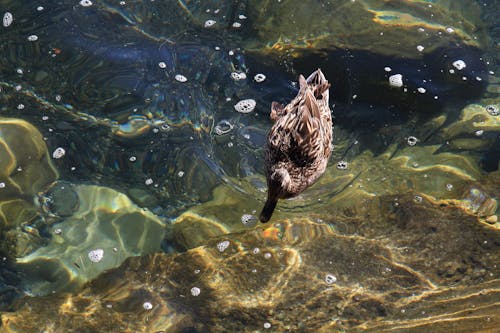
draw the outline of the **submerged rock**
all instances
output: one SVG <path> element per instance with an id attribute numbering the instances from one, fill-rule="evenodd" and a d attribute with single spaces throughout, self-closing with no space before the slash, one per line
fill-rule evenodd
<path id="1" fill-rule="evenodd" d="M 10 259 L 26 254 L 44 243 L 37 229 L 31 225 L 40 218 L 40 212 L 34 203 L 35 197 L 38 193 L 46 190 L 58 177 L 58 172 L 52 162 L 46 145 L 41 133 L 32 124 L 20 119 L 0 117 L 0 245 L 0 254 Z"/>
<path id="2" fill-rule="evenodd" d="M 55 291 L 74 290 L 106 270 L 120 265 L 126 258 L 159 251 L 164 234 L 164 224 L 158 217 L 134 204 L 126 195 L 109 188 L 90 185 L 73 185 L 63 183 L 57 185 L 47 196 L 51 197 L 51 213 L 61 217 L 61 221 L 50 226 L 51 237 L 47 244 L 26 256 L 18 258 L 14 266 L 24 277 L 20 286 L 31 295 L 45 295 Z M 59 191 L 65 191 L 66 195 L 58 197 Z M 71 207 L 61 207 L 62 204 L 71 204 Z M 69 191 L 74 194 L 68 195 Z"/>
<path id="3" fill-rule="evenodd" d="M 203 246 L 175 255 L 157 254 L 128 259 L 120 268 L 104 273 L 77 295 L 57 295 L 20 301 L 16 312 L 2 313 L 2 322 L 5 332 L 25 332 L 52 327 L 64 332 L 76 327 L 91 331 L 112 332 L 125 324 L 129 332 L 206 332 L 254 332 L 270 326 L 273 331 L 290 332 L 372 331 L 377 332 L 400 330 L 407 332 L 419 332 L 430 329 L 434 332 L 489 330 L 500 325 L 499 308 L 494 301 L 500 292 L 500 284 L 497 277 L 500 272 L 495 262 L 500 250 L 495 243 L 499 232 L 477 223 L 475 218 L 452 206 L 440 207 L 425 199 L 416 204 L 412 196 L 399 196 L 399 206 L 393 206 L 395 197 L 382 197 L 349 218 L 341 217 L 332 219 L 330 224 L 304 220 L 282 221 L 266 228 L 260 227 L 251 231 L 226 235 L 209 241 Z"/>

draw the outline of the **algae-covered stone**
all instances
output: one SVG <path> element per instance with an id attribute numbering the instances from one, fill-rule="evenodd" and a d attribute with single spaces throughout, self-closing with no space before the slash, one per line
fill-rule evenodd
<path id="1" fill-rule="evenodd" d="M 44 140 L 40 132 L 32 125 L 24 120 L 8 118 L 0 118 L 0 183 L 3 184 L 0 188 L 0 201 L 15 198 L 26 198 L 43 190 L 58 178 L 58 174 L 52 163 Z"/>
<path id="2" fill-rule="evenodd" d="M 40 132 L 31 124 L 21 119 L 7 118 L 0 117 L 0 236 L 1 240 L 0 251 L 4 257 L 13 258 L 25 255 L 35 249 L 43 243 L 37 229 L 29 225 L 40 216 L 39 210 L 34 204 L 36 194 L 45 190 L 57 179 L 58 173 L 52 163 L 44 140 Z"/>
<path id="3" fill-rule="evenodd" d="M 67 191 L 74 191 L 77 203 L 70 199 L 71 207 L 51 204 L 55 214 L 62 211 L 66 215 L 60 223 L 50 225 L 52 237 L 47 245 L 17 260 L 16 267 L 19 271 L 24 272 L 23 288 L 33 294 L 40 295 L 47 294 L 53 291 L 66 290 L 75 288 L 92 279 L 105 270 L 118 266 L 128 257 L 159 251 L 164 232 L 164 223 L 150 212 L 142 209 L 136 205 L 125 195 L 110 188 L 88 185 L 76 185 L 69 189 L 70 185 L 65 183 L 55 185 L 51 192 L 65 191 L 66 195 L 59 195 L 50 192 L 48 196 L 62 200 L 73 197 Z"/>

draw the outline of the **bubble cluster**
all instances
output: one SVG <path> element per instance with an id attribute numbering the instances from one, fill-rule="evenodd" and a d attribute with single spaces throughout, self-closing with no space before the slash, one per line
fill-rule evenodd
<path id="1" fill-rule="evenodd" d="M 56 159 L 62 158 L 65 154 L 66 153 L 64 148 L 60 147 L 56 149 L 55 149 L 52 155 L 53 158 Z"/>
<path id="2" fill-rule="evenodd" d="M 409 136 L 407 139 L 407 144 L 410 146 L 415 146 L 417 144 L 418 140 L 415 136 Z"/>
<path id="3" fill-rule="evenodd" d="M 92 1 L 88 0 L 81 0 L 80 3 L 81 6 L 86 7 L 92 6 L 93 2 L 92 4 Z"/>
<path id="4" fill-rule="evenodd" d="M 236 81 L 247 79 L 245 78 L 247 77 L 245 73 L 241 72 L 240 73 L 236 72 L 232 72 L 231 74 L 231 78 Z"/>
<path id="5" fill-rule="evenodd" d="M 210 20 L 205 21 L 204 26 L 206 28 L 208 28 L 213 26 L 217 23 L 216 22 L 215 20 L 208 19 Z"/>
<path id="6" fill-rule="evenodd" d="M 328 284 L 332 284 L 336 282 L 337 280 L 336 276 L 335 276 L 331 274 L 326 274 L 325 278 L 325 282 Z"/>
<path id="7" fill-rule="evenodd" d="M 252 99 L 247 99 L 239 101 L 236 105 L 235 103 L 234 107 L 237 112 L 244 113 L 249 113 L 253 111 L 255 109 L 256 105 L 256 101 Z"/>
<path id="8" fill-rule="evenodd" d="M 94 249 L 96 250 L 92 250 L 88 253 L 88 257 L 91 262 L 97 263 L 101 261 L 103 259 L 104 251 L 103 249 Z"/>
<path id="9" fill-rule="evenodd" d="M 186 82 L 187 80 L 188 79 L 184 76 L 180 74 L 176 74 L 178 75 L 175 75 L 175 80 L 177 80 L 179 82 Z"/>
<path id="10" fill-rule="evenodd" d="M 3 25 L 4 27 L 8 27 L 12 24 L 13 20 L 13 15 L 9 12 L 5 12 L 3 18 Z"/>
<path id="11" fill-rule="evenodd" d="M 389 82 L 390 86 L 395 87 L 402 87 L 403 85 L 403 76 L 400 74 L 394 74 L 389 77 Z"/>
<path id="12" fill-rule="evenodd" d="M 257 73 L 254 77 L 254 80 L 259 83 L 264 81 L 266 78 L 266 76 L 264 74 L 260 73 L 258 75 Z"/>
<path id="13" fill-rule="evenodd" d="M 337 169 L 342 170 L 346 170 L 348 167 L 348 162 L 344 161 L 339 161 L 337 164 Z"/>
<path id="14" fill-rule="evenodd" d="M 243 225 L 248 226 L 252 226 L 256 224 L 257 223 L 257 219 L 255 215 L 249 214 L 243 214 L 241 217 L 241 221 Z"/>
<path id="15" fill-rule="evenodd" d="M 192 296 L 196 296 L 195 297 L 200 295 L 201 291 L 201 289 L 197 287 L 193 287 L 192 289 L 191 287 L 191 292 Z"/>
<path id="16" fill-rule="evenodd" d="M 498 116 L 500 114 L 499 111 L 498 107 L 497 107 L 494 105 L 487 105 L 485 108 L 488 113 L 493 116 Z"/>
<path id="17" fill-rule="evenodd" d="M 466 67 L 466 63 L 462 60 L 457 60 L 452 63 L 452 64 L 457 70 L 461 70 L 465 68 Z"/>
<path id="18" fill-rule="evenodd" d="M 219 242 L 217 245 L 217 249 L 221 252 L 223 252 L 229 247 L 230 243 L 230 242 L 226 240 L 226 241 Z"/>
<path id="19" fill-rule="evenodd" d="M 221 120 L 214 128 L 214 132 L 218 135 L 223 135 L 229 133 L 233 128 L 233 126 L 229 121 L 225 120 Z"/>

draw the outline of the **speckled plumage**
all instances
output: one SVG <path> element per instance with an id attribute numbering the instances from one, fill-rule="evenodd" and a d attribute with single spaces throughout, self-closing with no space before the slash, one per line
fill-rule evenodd
<path id="1" fill-rule="evenodd" d="M 267 222 L 270 218 L 279 199 L 294 197 L 311 185 L 324 173 L 331 153 L 332 129 L 332 120 L 329 105 L 329 84 L 319 68 L 306 79 L 301 74 L 299 78 L 300 89 L 296 97 L 285 107 L 276 102 L 272 103 L 271 119 L 275 122 L 268 134 L 265 159 L 268 194 L 266 203 L 260 215 L 261 222 Z"/>

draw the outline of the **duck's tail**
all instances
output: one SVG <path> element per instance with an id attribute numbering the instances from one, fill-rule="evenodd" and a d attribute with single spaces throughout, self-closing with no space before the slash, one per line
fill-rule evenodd
<path id="1" fill-rule="evenodd" d="M 261 213 L 260 214 L 260 222 L 265 223 L 269 221 L 272 215 L 277 204 L 278 199 L 274 198 L 268 198 Z"/>

